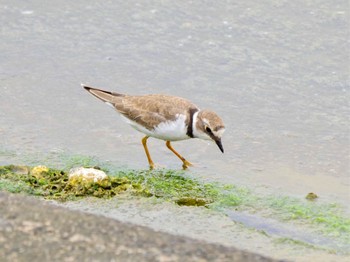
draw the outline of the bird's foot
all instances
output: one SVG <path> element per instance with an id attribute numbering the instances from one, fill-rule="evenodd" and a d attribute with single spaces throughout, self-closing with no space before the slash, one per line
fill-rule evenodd
<path id="1" fill-rule="evenodd" d="M 156 168 L 154 167 L 156 167 L 154 163 L 150 161 L 149 164 L 149 169 L 152 170 Z"/>
<path id="2" fill-rule="evenodd" d="M 155 164 L 153 163 L 149 165 L 149 169 L 152 170 L 158 169 L 162 169 L 166 168 L 166 166 L 158 164 Z"/>
<path id="3" fill-rule="evenodd" d="M 183 160 L 183 164 L 182 167 L 184 170 L 191 166 L 193 166 L 193 164 L 186 160 Z"/>

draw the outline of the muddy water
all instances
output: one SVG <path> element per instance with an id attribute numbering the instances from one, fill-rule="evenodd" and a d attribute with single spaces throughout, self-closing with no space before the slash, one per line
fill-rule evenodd
<path id="1" fill-rule="evenodd" d="M 120 166 L 132 168 L 145 168 L 147 163 L 140 141 L 142 136 L 121 121 L 117 114 L 80 88 L 81 82 L 110 90 L 131 94 L 166 93 L 189 98 L 202 108 L 212 108 L 224 119 L 227 129 L 223 141 L 226 154 L 221 154 L 216 145 L 198 140 L 191 140 L 174 143 L 174 147 L 197 166 L 190 171 L 206 179 L 244 185 L 261 192 L 281 193 L 302 197 L 311 191 L 317 193 L 322 201 L 335 201 L 345 205 L 349 200 L 349 83 L 349 59 L 348 50 L 349 9 L 346 1 L 249 1 L 218 3 L 198 1 L 117 1 L 111 2 L 81 1 L 59 1 L 48 4 L 44 1 L 31 2 L 17 0 L 0 2 L 0 149 L 0 164 L 11 163 L 15 157 L 5 152 L 15 152 L 20 155 L 39 152 L 46 154 L 65 151 L 94 156 Z M 170 168 L 180 168 L 181 164 L 166 148 L 163 142 L 149 139 L 149 147 L 155 162 Z"/>

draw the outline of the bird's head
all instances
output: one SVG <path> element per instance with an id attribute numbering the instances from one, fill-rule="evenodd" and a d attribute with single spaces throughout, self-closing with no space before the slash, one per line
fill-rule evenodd
<path id="1" fill-rule="evenodd" d="M 218 146 L 222 153 L 224 152 L 223 146 L 222 145 L 221 138 L 225 130 L 225 128 L 224 124 L 222 120 L 215 112 L 208 110 L 200 110 L 194 120 L 194 125 L 195 125 L 193 133 L 195 137 L 206 140 L 213 140 Z"/>

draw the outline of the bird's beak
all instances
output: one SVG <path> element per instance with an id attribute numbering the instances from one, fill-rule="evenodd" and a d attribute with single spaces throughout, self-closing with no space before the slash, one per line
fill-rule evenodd
<path id="1" fill-rule="evenodd" d="M 222 153 L 224 153 L 224 151 L 221 140 L 220 138 L 216 139 L 215 141 Z"/>

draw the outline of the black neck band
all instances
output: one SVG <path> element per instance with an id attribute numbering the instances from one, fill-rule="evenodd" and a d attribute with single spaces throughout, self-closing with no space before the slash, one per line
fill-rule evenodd
<path id="1" fill-rule="evenodd" d="M 189 111 L 189 121 L 187 129 L 187 133 L 186 133 L 189 137 L 194 138 L 193 131 L 193 117 L 196 112 L 198 112 L 198 109 L 194 108 L 190 108 Z"/>

